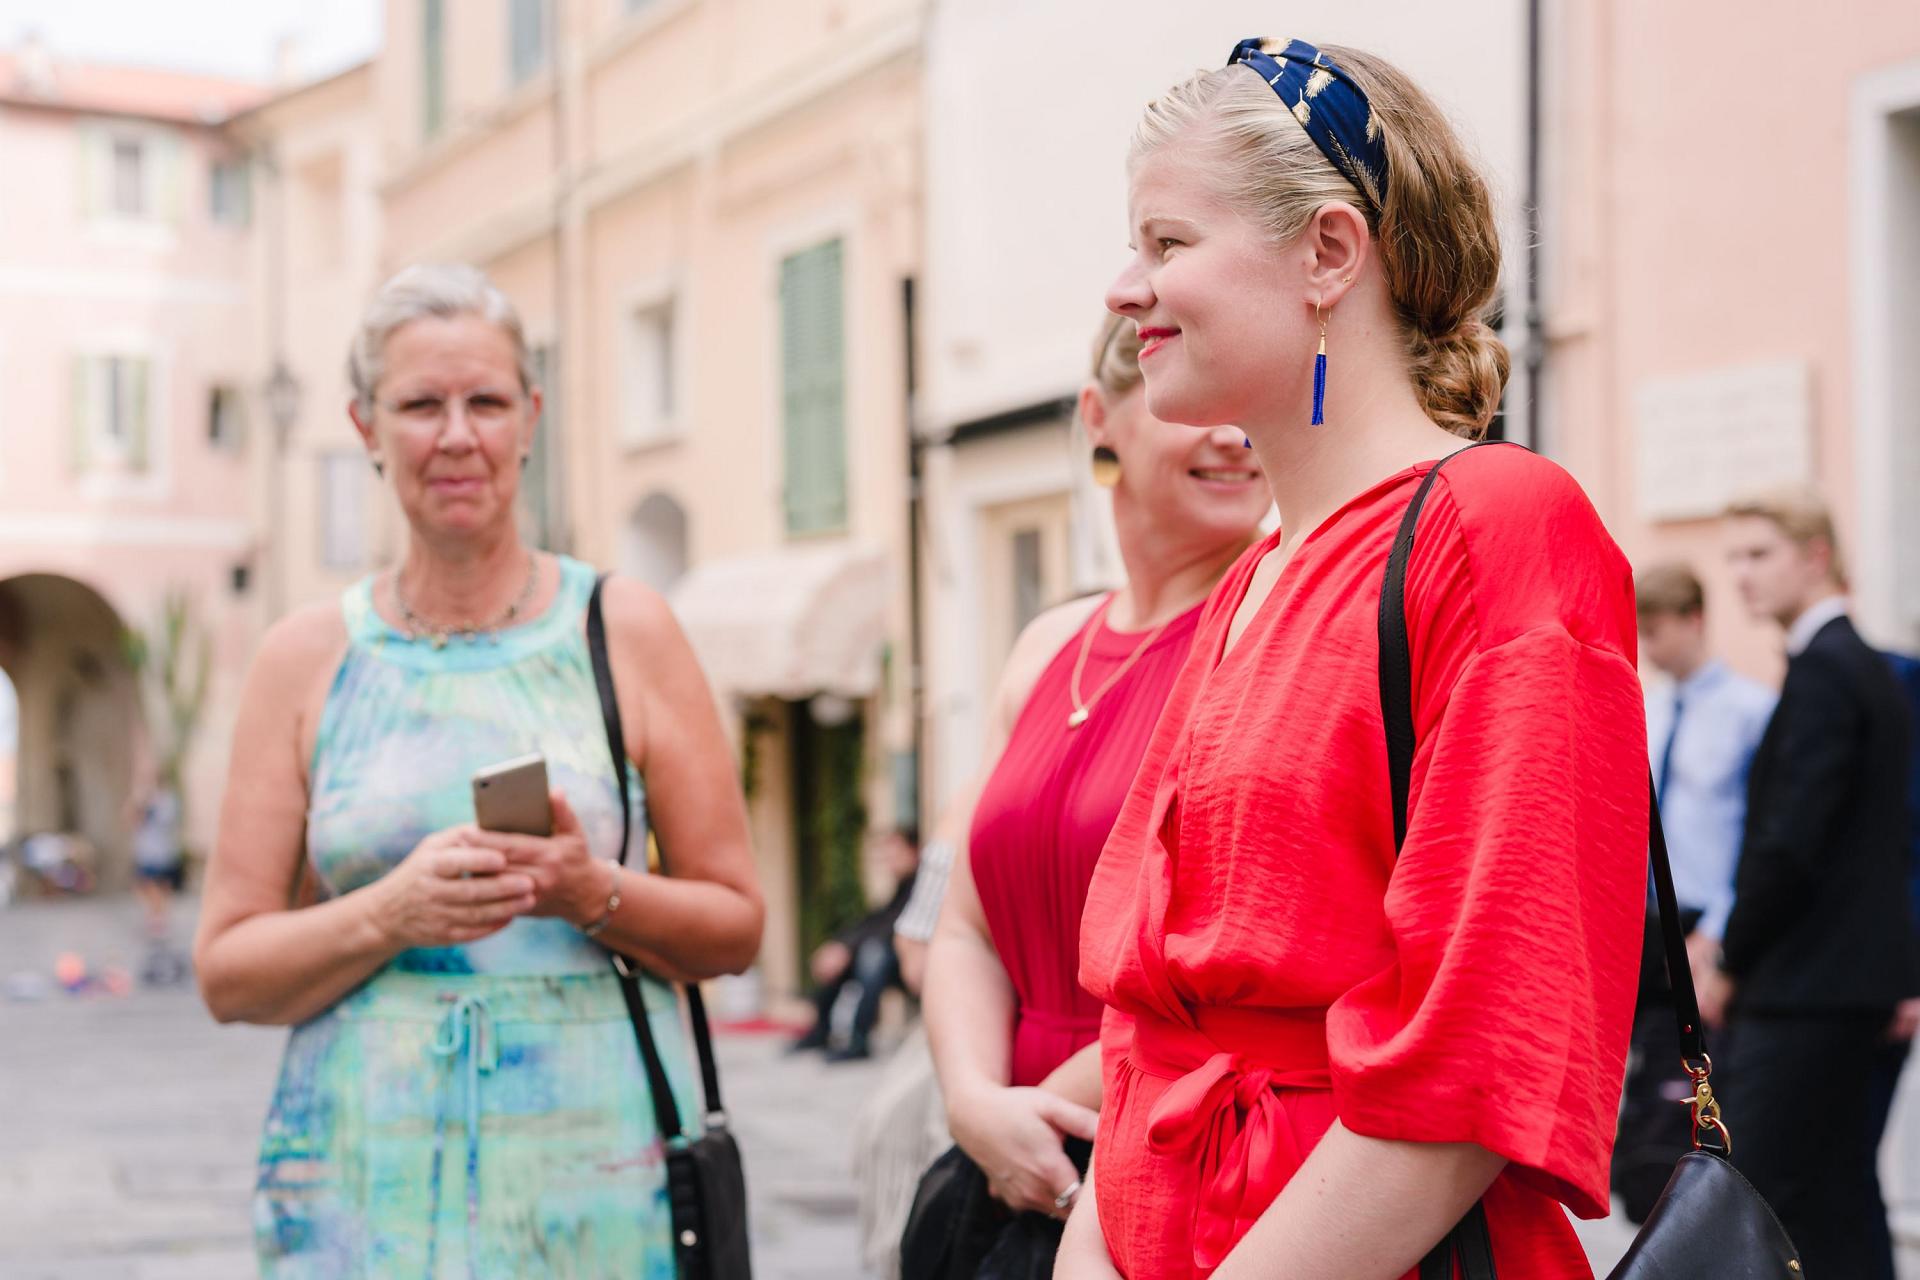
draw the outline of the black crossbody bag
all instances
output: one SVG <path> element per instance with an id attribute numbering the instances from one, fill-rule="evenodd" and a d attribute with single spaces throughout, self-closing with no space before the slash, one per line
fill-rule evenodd
<path id="1" fill-rule="evenodd" d="M 639 969 L 618 952 L 608 951 L 635 1033 L 664 1152 L 677 1266 L 680 1280 L 751 1280 L 744 1173 L 740 1152 L 730 1130 L 721 1098 L 708 1018 L 698 985 L 686 983 L 684 990 L 702 1077 L 706 1110 L 704 1128 L 696 1137 L 687 1135 L 648 1018 Z M 603 577 L 595 584 L 587 608 L 587 640 L 622 813 L 619 863 L 625 866 L 630 840 L 631 806 L 624 735 L 608 655 L 602 606 Z"/>
<path id="2" fill-rule="evenodd" d="M 1711 1069 L 1685 945 L 1657 798 L 1649 772 L 1650 861 L 1678 1027 L 1682 1063 L 1693 1081 L 1693 1149 L 1680 1156 L 1666 1187 L 1631 1246 L 1607 1280 L 1712 1280 L 1717 1277 L 1795 1277 L 1803 1274 L 1797 1251 L 1768 1204 L 1730 1162 L 1731 1141 L 1709 1081 Z M 1396 853 L 1404 843 L 1414 749 L 1410 650 L 1405 619 L 1405 577 L 1421 509 L 1443 465 L 1474 445 L 1441 459 L 1425 477 L 1405 513 L 1392 545 L 1378 607 L 1380 693 L 1389 758 Z M 1420 1263 L 1419 1280 L 1497 1280 L 1484 1205 L 1477 1203 Z"/>

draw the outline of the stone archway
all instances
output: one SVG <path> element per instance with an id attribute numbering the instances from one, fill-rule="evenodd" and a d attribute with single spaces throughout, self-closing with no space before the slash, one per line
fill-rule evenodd
<path id="1" fill-rule="evenodd" d="M 686 511 L 674 498 L 663 492 L 655 492 L 640 502 L 629 517 L 622 535 L 620 562 L 622 572 L 637 578 L 664 593 L 687 572 L 688 564 L 688 523 Z"/>
<path id="2" fill-rule="evenodd" d="M 137 683 L 128 658 L 125 626 L 116 610 L 92 587 L 66 576 L 32 573 L 0 580 L 0 664 L 15 689 L 18 710 L 14 828 L 19 836 L 52 830 L 82 836 L 95 852 L 95 869 L 101 888 L 123 888 L 130 878 L 128 799 L 142 723 Z"/>
<path id="3" fill-rule="evenodd" d="M 4 668 L 0 666 L 0 847 L 4 847 L 15 835 L 15 800 L 18 787 L 17 772 L 18 716 L 17 699 L 11 680 Z"/>

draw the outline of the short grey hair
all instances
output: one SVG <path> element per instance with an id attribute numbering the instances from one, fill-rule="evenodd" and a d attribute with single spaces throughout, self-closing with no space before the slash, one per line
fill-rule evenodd
<path id="1" fill-rule="evenodd" d="M 350 347 L 348 371 L 355 400 L 363 416 L 372 414 L 377 385 L 385 373 L 385 346 L 395 332 L 412 321 L 430 317 L 446 319 L 472 314 L 499 328 L 512 342 L 523 391 L 531 393 L 537 381 L 518 310 L 507 296 L 481 269 L 465 263 L 412 265 L 401 270 L 380 287 L 364 311 Z"/>

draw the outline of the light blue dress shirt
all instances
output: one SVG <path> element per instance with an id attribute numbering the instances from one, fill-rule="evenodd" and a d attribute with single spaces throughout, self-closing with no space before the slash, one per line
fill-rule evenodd
<path id="1" fill-rule="evenodd" d="M 1703 912 L 1698 930 L 1716 939 L 1722 936 L 1734 897 L 1734 877 L 1742 841 L 1749 765 L 1778 701 L 1776 693 L 1735 673 L 1718 661 L 1710 661 L 1686 680 L 1649 694 L 1647 717 L 1651 758 L 1658 778 L 1662 760 L 1667 761 L 1667 774 L 1660 796 L 1663 825 L 1667 837 L 1677 897 L 1682 907 Z"/>

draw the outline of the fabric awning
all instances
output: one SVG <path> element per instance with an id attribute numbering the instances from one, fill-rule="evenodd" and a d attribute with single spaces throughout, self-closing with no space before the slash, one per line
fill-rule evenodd
<path id="1" fill-rule="evenodd" d="M 713 561 L 693 569 L 669 591 L 669 601 L 713 685 L 720 694 L 806 699 L 823 692 L 861 699 L 879 690 L 888 582 L 885 555 L 877 549 L 857 544 L 834 543 L 786 547 Z"/>

